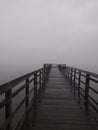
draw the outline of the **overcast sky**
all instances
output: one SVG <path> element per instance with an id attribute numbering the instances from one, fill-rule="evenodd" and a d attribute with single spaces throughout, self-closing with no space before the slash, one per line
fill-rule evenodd
<path id="1" fill-rule="evenodd" d="M 87 69 L 92 71 L 96 71 L 98 74 L 98 0 L 0 0 L 0 69 L 8 70 L 13 68 L 19 71 L 24 69 L 25 70 L 32 70 L 33 66 L 38 66 L 44 63 L 65 63 L 72 66 L 78 67 L 82 69 Z"/>

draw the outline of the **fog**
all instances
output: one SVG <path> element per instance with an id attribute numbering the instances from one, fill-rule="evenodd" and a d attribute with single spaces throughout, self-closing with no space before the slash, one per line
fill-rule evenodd
<path id="1" fill-rule="evenodd" d="M 17 77 L 21 75 L 34 70 L 42 66 L 43 63 L 49 63 L 66 64 L 75 67 L 93 72 L 98 73 L 98 63 L 97 59 L 98 55 L 98 0 L 0 0 L 0 82 L 2 83 Z"/>

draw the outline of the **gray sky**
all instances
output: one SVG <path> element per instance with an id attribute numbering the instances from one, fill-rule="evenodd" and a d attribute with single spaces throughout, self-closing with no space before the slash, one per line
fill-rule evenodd
<path id="1" fill-rule="evenodd" d="M 30 71 L 34 66 L 38 66 L 44 63 L 63 63 L 84 69 L 97 72 L 98 74 L 98 63 L 97 59 L 98 53 L 98 0 L 0 0 L 0 65 L 0 69 L 8 71 L 12 69 L 18 71 L 23 70 Z"/>

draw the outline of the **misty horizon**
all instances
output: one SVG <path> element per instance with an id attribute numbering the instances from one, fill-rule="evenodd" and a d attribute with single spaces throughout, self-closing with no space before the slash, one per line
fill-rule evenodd
<path id="1" fill-rule="evenodd" d="M 29 72 L 33 71 L 38 68 L 42 67 L 43 63 L 47 63 L 66 64 L 77 68 L 86 70 L 91 72 L 98 73 L 98 63 L 97 59 L 98 55 L 98 15 L 98 1 L 96 0 L 57 0 L 48 1 L 42 0 L 38 0 L 34 1 L 30 0 L 23 0 L 15 1 L 9 0 L 0 1 L 0 81 L 1 83 L 17 77 Z"/>

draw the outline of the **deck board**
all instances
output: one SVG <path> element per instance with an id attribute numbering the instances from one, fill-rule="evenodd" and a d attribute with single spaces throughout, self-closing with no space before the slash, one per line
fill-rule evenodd
<path id="1" fill-rule="evenodd" d="M 27 117 L 27 118 L 22 126 L 21 130 L 22 129 L 27 130 L 96 130 L 95 126 L 92 123 L 89 119 L 87 115 L 81 110 L 79 105 L 78 105 L 71 92 L 70 91 L 70 83 L 65 79 L 64 78 L 60 72 L 57 67 L 52 67 L 49 77 L 48 81 L 45 87 L 46 88 L 43 94 L 42 101 L 35 106 L 33 106 Z"/>

